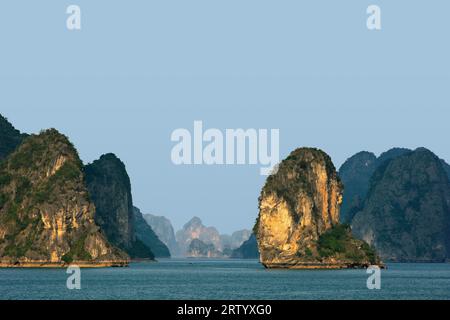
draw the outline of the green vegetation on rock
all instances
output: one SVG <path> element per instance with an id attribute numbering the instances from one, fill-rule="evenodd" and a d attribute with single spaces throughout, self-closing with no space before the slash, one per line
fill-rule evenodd
<path id="1" fill-rule="evenodd" d="M 442 262 L 450 257 L 450 181 L 441 160 L 429 150 L 420 148 L 413 151 L 407 152 L 383 162 L 372 175 L 368 193 L 361 210 L 356 213 L 352 221 L 352 228 L 355 235 L 373 245 L 384 260 L 411 262 L 421 261 L 426 262 Z"/>
<path id="2" fill-rule="evenodd" d="M 22 133 L 13 127 L 9 121 L 4 117 L 0 114 L 0 163 L 4 159 L 16 149 L 27 135 Z"/>
<path id="3" fill-rule="evenodd" d="M 259 248 L 261 262 L 267 267 L 298 268 L 319 267 L 363 267 L 380 262 L 374 251 L 364 242 L 354 238 L 348 225 L 339 225 L 339 207 L 341 202 L 343 187 L 330 157 L 322 151 L 314 148 L 299 148 L 291 153 L 287 158 L 280 163 L 278 171 L 274 174 L 269 176 L 259 198 L 259 213 L 257 222 L 254 228 Z"/>
<path id="4" fill-rule="evenodd" d="M 352 235 L 350 225 L 346 224 L 340 224 L 342 225 L 337 225 L 320 236 L 317 245 L 317 251 L 321 257 L 327 258 L 338 255 L 340 259 L 344 260 L 360 262 L 368 261 L 372 264 L 376 264 L 380 262 L 377 258 L 375 250 L 366 243 L 355 239 Z"/>
<path id="5" fill-rule="evenodd" d="M 96 209 L 95 220 L 110 242 L 127 252 L 131 258 L 142 259 L 154 259 L 155 255 L 154 249 L 162 256 L 166 257 L 170 255 L 166 246 L 156 237 L 151 229 L 143 219 L 141 215 L 136 215 L 133 205 L 130 180 L 123 162 L 113 154 L 109 153 L 101 156 L 99 159 L 88 165 L 84 169 L 86 177 L 86 181 L 90 197 L 95 204 Z M 138 238 L 139 234 L 142 238 Z"/>
<path id="6" fill-rule="evenodd" d="M 82 261 L 94 264 L 107 261 L 113 265 L 126 263 L 127 256 L 109 244 L 100 232 L 94 221 L 95 207 L 89 200 L 82 170 L 82 163 L 75 148 L 66 137 L 54 129 L 48 129 L 37 135 L 30 135 L 11 153 L 0 163 L 0 235 L 0 263 L 18 266 L 39 263 L 63 264 L 74 261 Z"/>

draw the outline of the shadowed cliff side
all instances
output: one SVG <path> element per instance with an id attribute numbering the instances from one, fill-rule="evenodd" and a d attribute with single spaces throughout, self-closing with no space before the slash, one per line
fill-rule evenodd
<path id="1" fill-rule="evenodd" d="M 393 148 L 381 154 L 378 158 L 372 152 L 363 151 L 358 153 L 346 160 L 339 170 L 339 175 L 344 185 L 343 201 L 341 206 L 340 215 L 340 221 L 343 223 L 351 223 L 354 216 L 362 207 L 369 188 L 370 179 L 377 168 L 387 161 L 407 153 L 411 152 L 411 150 L 404 148 Z"/>
<path id="2" fill-rule="evenodd" d="M 445 167 L 440 159 L 430 151 L 424 148 L 420 148 L 385 162 L 376 170 L 372 177 L 368 194 L 361 211 L 357 212 L 352 221 L 352 227 L 356 235 L 376 247 L 382 258 L 390 261 L 417 262 L 442 262 L 450 257 L 450 183 Z"/>
<path id="3" fill-rule="evenodd" d="M 0 114 L 0 161 L 4 160 L 11 153 L 22 143 L 23 139 L 28 135 L 20 133 L 20 131 L 14 128 L 10 122 L 4 117 Z"/>
<path id="4" fill-rule="evenodd" d="M 449 179 L 450 181 L 450 165 L 446 162 L 447 161 L 441 160 L 441 162 L 445 171 L 446 172 Z"/>
<path id="5" fill-rule="evenodd" d="M 146 221 L 143 216 L 143 215 L 139 209 L 135 207 L 133 207 L 135 226 L 135 233 L 137 238 L 144 243 L 147 247 L 151 248 L 152 252 L 154 253 L 155 257 L 167 258 L 171 256 L 171 253 L 168 248 L 160 239 L 151 226 Z"/>
<path id="6" fill-rule="evenodd" d="M 136 237 L 135 230 L 135 220 L 132 200 L 130 180 L 126 171 L 125 165 L 112 153 L 103 155 L 97 160 L 85 167 L 86 182 L 89 193 L 96 207 L 95 221 L 100 227 L 110 242 L 128 253 L 131 258 L 148 259 L 154 259 L 154 254 L 149 247 Z"/>
<path id="7" fill-rule="evenodd" d="M 245 241 L 244 242 L 241 246 L 237 248 L 232 251 L 231 258 L 244 259 L 258 259 L 259 257 L 258 247 L 257 243 L 256 236 L 252 233 L 249 239 Z"/>
<path id="8" fill-rule="evenodd" d="M 376 168 L 376 157 L 373 153 L 364 151 L 358 153 L 346 160 L 339 170 L 339 175 L 344 185 L 343 201 L 341 206 L 340 221 L 343 223 L 348 223 L 352 220 L 353 216 L 360 207 L 365 197 L 369 187 L 369 180 Z"/>
<path id="9" fill-rule="evenodd" d="M 270 268 L 334 268 L 363 267 L 380 262 L 373 250 L 364 242 L 353 238 L 349 226 L 339 225 L 339 207 L 342 200 L 342 185 L 331 160 L 327 154 L 320 150 L 309 148 L 299 148 L 291 153 L 287 158 L 280 163 L 277 173 L 269 176 L 259 198 L 259 214 L 254 229 L 257 239 L 260 255 L 260 260 L 263 265 Z"/>

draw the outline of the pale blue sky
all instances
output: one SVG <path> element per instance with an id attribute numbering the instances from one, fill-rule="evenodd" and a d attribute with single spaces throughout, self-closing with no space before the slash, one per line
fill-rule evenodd
<path id="1" fill-rule="evenodd" d="M 37 132 L 42 128 L 54 127 L 67 134 L 77 147 L 83 160 L 89 162 L 108 152 L 114 152 L 125 162 L 131 179 L 135 203 L 144 212 L 164 215 L 171 219 L 177 229 L 194 215 L 223 232 L 252 227 L 257 214 L 257 199 L 265 177 L 259 176 L 259 166 L 174 166 L 170 160 L 170 133 L 177 128 L 192 128 L 193 120 L 202 120 L 206 128 L 280 128 L 281 158 L 298 146 L 317 146 L 329 153 L 337 167 L 351 155 L 363 149 L 379 153 L 391 147 L 426 147 L 450 161 L 449 131 L 450 55 L 448 14 L 450 10 L 450 1 L 313 0 L 307 1 L 228 0 L 108 1 L 33 1 L 13 0 L 0 3 L 0 112 L 9 118 L 18 129 L 27 132 Z M 82 31 L 70 33 L 65 27 L 65 9 L 70 4 L 79 4 L 82 11 Z M 366 30 L 366 9 L 369 4 L 379 4 L 382 11 L 382 31 L 375 32 Z"/>

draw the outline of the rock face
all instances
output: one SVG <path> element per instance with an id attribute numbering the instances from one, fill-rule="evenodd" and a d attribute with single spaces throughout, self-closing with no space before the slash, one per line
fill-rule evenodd
<path id="1" fill-rule="evenodd" d="M 134 207 L 133 210 L 134 214 L 135 230 L 136 237 L 143 243 L 152 250 L 156 258 L 167 258 L 171 256 L 168 247 L 162 242 L 158 236 L 144 218 L 142 213 L 138 208 Z"/>
<path id="2" fill-rule="evenodd" d="M 269 176 L 259 198 L 259 215 L 254 230 L 257 238 L 261 263 L 267 268 L 339 268 L 365 266 L 379 262 L 373 251 L 367 244 L 352 237 L 349 229 L 345 226 L 339 226 L 339 209 L 342 199 L 342 185 L 331 160 L 327 154 L 320 150 L 308 148 L 301 148 L 292 152 L 280 165 L 277 173 Z"/>
<path id="3" fill-rule="evenodd" d="M 17 130 L 11 125 L 6 118 L 0 115 L 0 161 L 4 160 L 4 159 L 16 149 L 27 135 L 21 133 Z"/>
<path id="4" fill-rule="evenodd" d="M 257 259 L 259 258 L 258 245 L 256 240 L 256 236 L 252 233 L 249 239 L 245 241 L 244 241 L 242 245 L 236 249 L 232 250 L 231 258 L 244 259 Z"/>
<path id="5" fill-rule="evenodd" d="M 125 253 L 109 244 L 94 221 L 95 207 L 90 200 L 84 181 L 81 162 L 75 149 L 68 139 L 52 128 L 39 134 L 30 136 L 24 140 L 22 144 L 0 164 L 0 266 L 60 266 L 70 263 L 75 263 L 81 266 L 119 266 L 128 264 L 128 258 Z"/>
<path id="6" fill-rule="evenodd" d="M 441 162 L 445 171 L 446 171 L 448 177 L 450 180 L 450 165 L 443 160 L 441 160 Z"/>
<path id="7" fill-rule="evenodd" d="M 369 186 L 369 181 L 376 168 L 377 157 L 371 152 L 365 151 L 358 153 L 346 160 L 339 170 L 339 175 L 344 185 L 343 203 L 342 202 L 340 219 L 342 223 L 348 223 L 352 220 L 353 216 L 361 206 L 361 204 L 365 197 Z"/>
<path id="8" fill-rule="evenodd" d="M 177 231 L 176 236 L 177 242 L 181 252 L 182 256 L 188 256 L 187 253 L 190 244 L 193 239 L 198 239 L 202 241 L 207 244 L 212 244 L 215 249 L 221 250 L 221 240 L 220 235 L 216 228 L 212 227 L 205 227 L 199 217 L 193 217 L 189 222 L 185 224 L 181 230 Z"/>
<path id="9" fill-rule="evenodd" d="M 402 148 L 396 147 L 397 148 L 392 148 L 387 151 L 382 153 L 377 159 L 376 167 L 378 167 L 387 161 L 395 158 L 400 156 L 411 152 L 412 150 L 406 148 Z"/>
<path id="10" fill-rule="evenodd" d="M 131 258 L 141 258 L 154 259 L 154 254 L 150 248 L 137 238 L 135 232 L 135 219 L 132 200 L 130 179 L 126 171 L 125 166 L 114 154 L 105 154 L 91 164 L 85 167 L 86 182 L 90 196 L 96 206 L 95 220 L 106 236 L 109 242 L 120 248 L 129 254 Z"/>
<path id="11" fill-rule="evenodd" d="M 372 152 L 363 151 L 358 153 L 346 160 L 339 170 L 339 175 L 344 185 L 343 201 L 341 207 L 340 219 L 342 223 L 350 223 L 357 211 L 360 211 L 369 188 L 369 182 L 375 170 L 386 161 L 407 153 L 411 151 L 411 150 L 403 148 L 393 148 L 381 154 L 378 158 Z"/>
<path id="12" fill-rule="evenodd" d="M 177 257 L 181 255 L 175 236 L 174 230 L 170 220 L 162 216 L 157 216 L 150 214 L 144 214 L 143 217 L 147 223 L 153 229 L 157 236 L 169 249 L 172 257 Z"/>
<path id="13" fill-rule="evenodd" d="M 441 161 L 433 153 L 426 149 L 421 148 L 390 159 L 379 166 L 372 177 L 369 191 L 365 200 L 362 210 L 356 213 L 352 221 L 352 227 L 355 235 L 363 239 L 377 248 L 382 258 L 391 261 L 443 261 L 450 256 L 450 183 Z"/>
<path id="14" fill-rule="evenodd" d="M 220 251 L 216 250 L 213 244 L 207 244 L 202 241 L 203 240 L 197 239 L 193 239 L 190 243 L 188 247 L 187 254 L 188 257 L 197 258 L 215 258 L 222 257 L 222 253 Z"/>

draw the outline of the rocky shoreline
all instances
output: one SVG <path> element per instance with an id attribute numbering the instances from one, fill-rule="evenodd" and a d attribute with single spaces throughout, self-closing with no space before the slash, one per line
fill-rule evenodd
<path id="1" fill-rule="evenodd" d="M 268 269 L 292 269 L 303 270 L 324 269 L 366 269 L 373 265 L 366 263 L 263 263 L 263 266 Z M 384 269 L 387 267 L 382 263 L 380 264 L 376 264 L 380 269 Z"/>
<path id="2" fill-rule="evenodd" d="M 0 262 L 0 268 L 65 268 L 75 265 L 81 268 L 95 268 L 118 267 L 128 267 L 130 262 L 126 260 L 120 261 L 116 260 L 114 261 L 101 261 L 97 262 L 85 261 L 75 261 L 71 263 L 54 263 L 46 261 L 35 261 L 29 262 L 31 261 L 23 262 L 19 261 L 13 262 Z"/>

